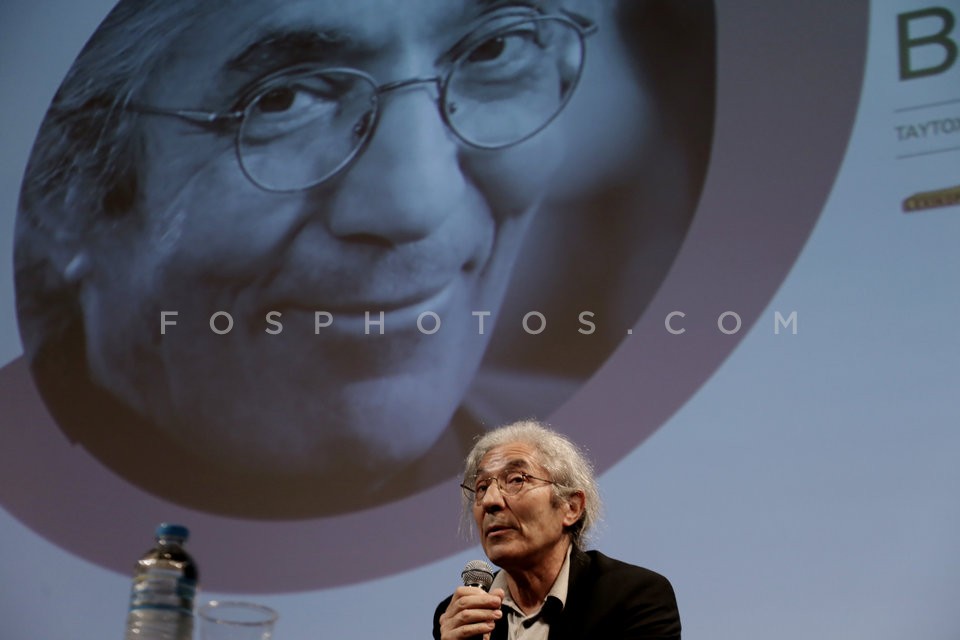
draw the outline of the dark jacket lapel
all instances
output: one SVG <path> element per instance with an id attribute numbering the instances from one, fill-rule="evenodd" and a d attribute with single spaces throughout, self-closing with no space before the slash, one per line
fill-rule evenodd
<path id="1" fill-rule="evenodd" d="M 569 579 L 565 607 L 550 622 L 549 640 L 572 640 L 578 638 L 579 631 L 575 626 L 578 621 L 576 616 L 571 614 L 577 609 L 577 604 L 582 598 L 581 593 L 585 588 L 589 588 L 584 579 L 589 570 L 592 559 L 585 553 L 575 547 L 571 550 Z"/>

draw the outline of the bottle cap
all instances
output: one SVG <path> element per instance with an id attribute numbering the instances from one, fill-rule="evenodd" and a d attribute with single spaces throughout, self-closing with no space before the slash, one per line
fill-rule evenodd
<path id="1" fill-rule="evenodd" d="M 162 523 L 156 528 L 156 538 L 177 538 L 185 542 L 189 536 L 189 531 L 187 527 L 178 524 Z"/>

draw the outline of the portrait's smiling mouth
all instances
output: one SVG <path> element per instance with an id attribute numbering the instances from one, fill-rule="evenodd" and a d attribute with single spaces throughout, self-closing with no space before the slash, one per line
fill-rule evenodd
<path id="1" fill-rule="evenodd" d="M 453 277 L 436 285 L 430 282 L 418 282 L 414 276 L 368 287 L 346 288 L 335 295 L 317 294 L 308 287 L 298 294 L 269 297 L 256 307 L 253 315 L 249 320 L 252 326 L 262 326 L 269 315 L 282 323 L 285 331 L 289 327 L 296 335 L 317 334 L 351 336 L 383 335 L 410 333 L 429 334 L 449 323 L 478 322 L 471 314 L 478 313 L 490 315 L 488 308 L 474 309 L 471 274 L 458 273 Z"/>
<path id="2" fill-rule="evenodd" d="M 449 281 L 440 286 L 409 291 L 402 290 L 371 294 L 358 290 L 355 295 L 345 296 L 341 295 L 337 301 L 312 301 L 306 298 L 281 300 L 264 309 L 264 313 L 271 311 L 287 311 L 327 312 L 338 318 L 356 316 L 363 317 L 367 314 L 378 314 L 382 312 L 393 315 L 419 314 L 424 311 L 435 311 L 445 305 L 456 285 L 456 281 Z"/>
<path id="3" fill-rule="evenodd" d="M 384 312 L 396 317 L 411 315 L 417 315 L 425 311 L 433 311 L 446 306 L 456 282 L 450 282 L 440 288 L 403 294 L 395 298 L 367 301 L 360 304 L 345 308 L 343 312 L 361 315 L 368 310 L 375 312 Z"/>

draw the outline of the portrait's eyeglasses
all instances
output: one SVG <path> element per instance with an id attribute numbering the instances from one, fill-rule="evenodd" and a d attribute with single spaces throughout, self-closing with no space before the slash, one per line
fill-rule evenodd
<path id="1" fill-rule="evenodd" d="M 533 476 L 524 472 L 513 470 L 505 470 L 495 477 L 489 476 L 478 480 L 473 487 L 466 484 L 460 485 L 464 495 L 468 500 L 480 504 L 490 486 L 495 482 L 502 496 L 516 496 L 522 491 L 527 481 L 532 480 L 560 486 L 559 484 L 553 481 Z"/>
<path id="2" fill-rule="evenodd" d="M 579 80 L 585 59 L 585 38 L 596 31 L 596 25 L 585 17 L 570 13 L 547 15 L 526 13 L 502 15 L 464 37 L 442 58 L 443 74 L 380 84 L 364 71 L 346 68 L 324 68 L 311 64 L 298 65 L 271 75 L 254 85 L 233 111 L 219 113 L 187 109 L 168 109 L 130 103 L 126 108 L 141 113 L 175 117 L 206 127 L 237 126 L 235 143 L 238 162 L 248 180 L 266 191 L 287 192 L 309 189 L 329 180 L 356 159 L 374 135 L 386 93 L 418 85 L 434 85 L 441 119 L 463 144 L 480 149 L 502 149 L 523 142 L 545 128 L 565 108 Z"/>

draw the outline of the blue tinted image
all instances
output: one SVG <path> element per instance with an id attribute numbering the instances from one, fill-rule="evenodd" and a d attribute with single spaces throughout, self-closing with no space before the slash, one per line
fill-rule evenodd
<path id="1" fill-rule="evenodd" d="M 499 3 L 446 1 L 258 2 L 122 2 L 105 18 L 64 79 L 41 126 L 23 182 L 15 239 L 16 300 L 24 348 L 39 391 L 61 430 L 121 477 L 163 498 L 204 511 L 261 518 L 305 517 L 347 512 L 403 497 L 453 475 L 471 439 L 491 426 L 524 416 L 547 415 L 572 395 L 627 335 L 667 272 L 688 230 L 705 173 L 713 116 L 713 24 L 711 3 Z M 172 457 L 179 462 L 175 478 L 163 471 Z M 163 456 L 137 455 L 148 448 L 165 451 Z"/>

